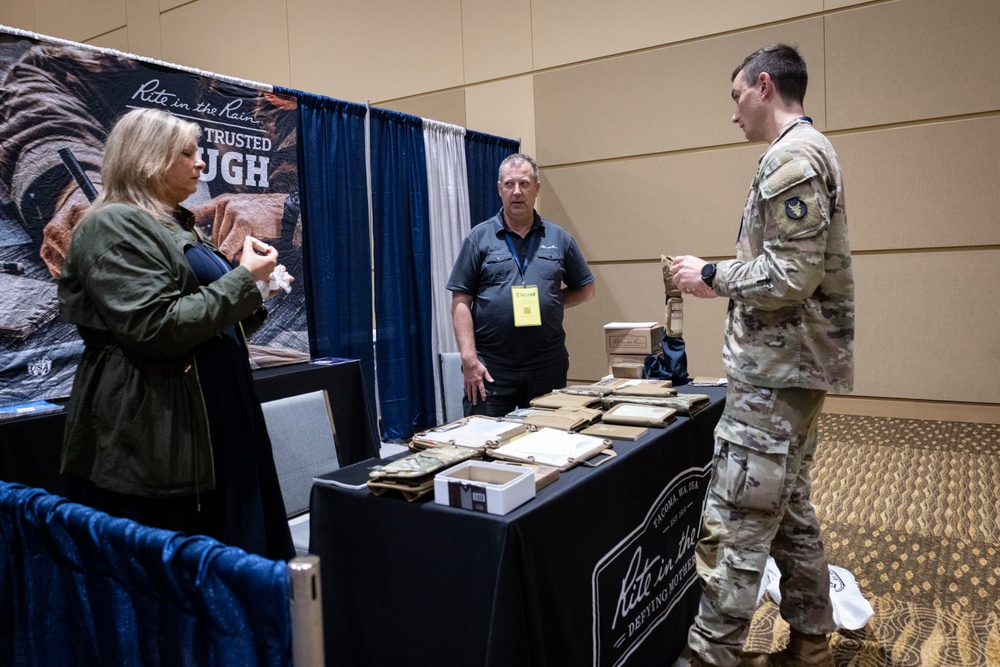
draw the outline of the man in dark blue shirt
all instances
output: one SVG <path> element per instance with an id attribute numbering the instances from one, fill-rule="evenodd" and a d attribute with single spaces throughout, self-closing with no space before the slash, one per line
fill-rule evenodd
<path id="1" fill-rule="evenodd" d="M 498 190 L 504 206 L 497 215 L 473 228 L 463 244 L 446 288 L 453 292 L 452 310 L 453 322 L 462 360 L 465 394 L 463 404 L 465 414 L 503 416 L 518 407 L 526 407 L 531 399 L 566 385 L 568 362 L 563 325 L 563 310 L 591 299 L 596 291 L 595 280 L 573 237 L 559 226 L 540 217 L 533 208 L 540 188 L 537 164 L 528 155 L 516 154 L 506 157 L 499 169 Z"/>

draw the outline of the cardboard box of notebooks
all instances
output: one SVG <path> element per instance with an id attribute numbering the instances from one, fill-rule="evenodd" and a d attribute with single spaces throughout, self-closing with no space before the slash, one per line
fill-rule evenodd
<path id="1" fill-rule="evenodd" d="M 638 379 L 644 377 L 643 372 L 645 357 L 650 354 L 656 354 L 660 351 L 664 331 L 663 325 L 655 322 L 612 322 L 604 325 L 606 349 L 608 356 L 608 373 L 615 377 Z"/>

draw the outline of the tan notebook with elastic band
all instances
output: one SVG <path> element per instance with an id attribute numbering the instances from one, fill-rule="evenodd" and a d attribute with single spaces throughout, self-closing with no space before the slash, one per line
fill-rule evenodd
<path id="1" fill-rule="evenodd" d="M 677 409 L 662 406 L 627 403 L 621 403 L 609 409 L 602 418 L 603 422 L 609 424 L 620 424 L 624 425 L 662 427 L 673 421 Z"/>
<path id="2" fill-rule="evenodd" d="M 648 432 L 648 428 L 637 426 L 632 426 L 604 423 L 598 423 L 590 426 L 580 431 L 582 434 L 591 435 L 598 437 L 633 441 Z"/>

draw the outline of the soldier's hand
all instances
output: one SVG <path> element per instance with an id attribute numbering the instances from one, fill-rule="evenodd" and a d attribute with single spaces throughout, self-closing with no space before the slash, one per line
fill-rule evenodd
<path id="1" fill-rule="evenodd" d="M 717 295 L 714 290 L 703 284 L 701 287 L 693 289 L 690 293 L 690 295 L 699 298 L 706 299 L 713 298 L 717 298 Z"/>
<path id="2" fill-rule="evenodd" d="M 700 298 L 714 298 L 718 295 L 701 279 L 701 270 L 707 263 L 704 259 L 692 256 L 675 256 L 669 270 L 671 279 L 683 294 L 691 295 Z"/>

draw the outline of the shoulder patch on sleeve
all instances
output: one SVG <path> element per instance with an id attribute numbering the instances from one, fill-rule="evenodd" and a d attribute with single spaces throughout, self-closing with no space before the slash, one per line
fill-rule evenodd
<path id="1" fill-rule="evenodd" d="M 796 185 L 816 176 L 816 171 L 807 159 L 799 157 L 786 162 L 762 179 L 759 187 L 762 198 L 769 199 L 783 192 Z"/>
<path id="2" fill-rule="evenodd" d="M 801 183 L 788 189 L 778 197 L 769 201 L 769 206 L 783 238 L 788 239 L 801 239 L 816 235 L 827 227 L 827 219 L 819 200 L 809 183 Z"/>

